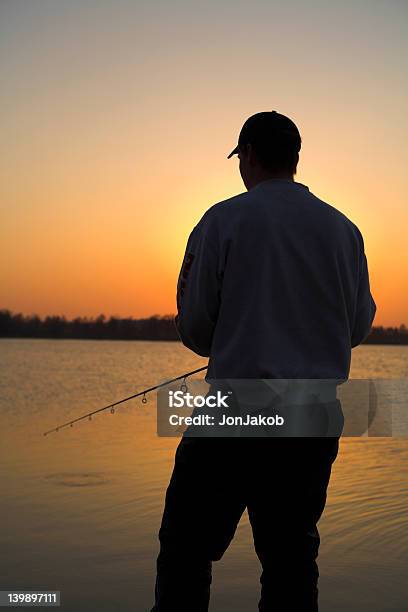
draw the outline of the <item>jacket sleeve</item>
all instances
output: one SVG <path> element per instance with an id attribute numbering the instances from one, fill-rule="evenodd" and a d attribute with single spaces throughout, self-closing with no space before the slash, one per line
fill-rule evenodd
<path id="1" fill-rule="evenodd" d="M 369 334 L 376 311 L 376 305 L 370 291 L 370 287 L 367 260 L 364 250 L 364 242 L 360 234 L 361 245 L 360 256 L 360 269 L 356 303 L 354 324 L 351 337 L 351 346 L 354 347 L 362 343 Z"/>
<path id="2" fill-rule="evenodd" d="M 209 356 L 220 305 L 221 279 L 218 271 L 219 265 L 218 238 L 212 223 L 204 216 L 190 234 L 178 280 L 177 289 L 177 314 L 175 322 L 180 338 L 184 345 L 201 356 Z"/>

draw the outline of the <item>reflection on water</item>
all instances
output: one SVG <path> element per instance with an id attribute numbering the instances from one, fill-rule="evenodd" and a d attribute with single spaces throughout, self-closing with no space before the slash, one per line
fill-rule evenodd
<path id="1" fill-rule="evenodd" d="M 177 439 L 156 437 L 155 396 L 149 394 L 147 405 L 136 399 L 117 407 L 113 416 L 109 411 L 44 437 L 43 431 L 187 370 L 202 366 L 207 360 L 196 357 L 177 343 L 26 340 L 0 340 L 0 424 L 1 428 L 0 477 L 2 500 L 0 512 L 1 534 L 0 589 L 60 589 L 63 611 L 147 611 L 152 602 L 155 560 L 158 550 L 157 535 L 167 483 L 171 473 Z M 408 532 L 407 506 L 408 498 L 408 438 L 343 438 L 334 468 L 325 512 L 319 524 L 322 540 L 320 559 L 321 611 L 401 612 L 406 609 L 408 590 L 406 583 Z M 250 528 L 245 514 L 234 541 L 221 562 L 215 563 L 211 612 L 257 610 L 259 565 L 254 552 Z M 408 347 L 363 346 L 353 350 L 352 378 L 408 378 Z"/>
<path id="2" fill-rule="evenodd" d="M 72 487 L 90 487 L 109 484 L 110 480 L 106 479 L 103 474 L 98 472 L 86 473 L 61 473 L 49 474 L 43 477 L 53 485 Z"/>

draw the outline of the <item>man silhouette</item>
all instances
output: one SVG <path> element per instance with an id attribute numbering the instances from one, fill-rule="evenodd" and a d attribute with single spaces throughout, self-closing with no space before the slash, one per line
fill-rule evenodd
<path id="1" fill-rule="evenodd" d="M 243 124 L 236 148 L 228 155 L 238 154 L 240 173 L 247 191 L 211 206 L 191 233 L 178 281 L 176 326 L 183 344 L 199 355 L 209 356 L 208 379 L 348 379 L 352 348 L 362 342 L 370 331 L 376 308 L 370 289 L 367 264 L 361 232 L 346 216 L 311 193 L 306 185 L 294 181 L 302 140 L 294 122 L 272 110 L 253 115 Z M 255 548 L 262 565 L 260 611 L 316 612 L 318 608 L 318 570 L 316 561 L 320 541 L 317 523 L 324 509 L 331 468 L 338 452 L 339 437 L 199 438 L 183 437 L 178 447 L 159 534 L 160 544 L 153 612 L 207 612 L 209 604 L 212 562 L 221 558 L 232 539 L 243 511 L 247 509 L 253 533 Z"/>

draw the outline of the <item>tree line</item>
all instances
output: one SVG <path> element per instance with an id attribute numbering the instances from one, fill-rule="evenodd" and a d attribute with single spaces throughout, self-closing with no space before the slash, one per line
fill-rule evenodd
<path id="1" fill-rule="evenodd" d="M 0 312 L 0 337 L 37 338 L 74 339 L 140 340 L 175 340 L 179 339 L 172 314 L 161 316 L 157 315 L 140 319 L 112 317 L 107 318 L 102 314 L 95 318 L 77 317 L 69 321 L 63 316 L 47 316 L 42 319 L 36 315 L 24 315 L 20 313 L 15 314 L 3 308 Z"/>
<path id="2" fill-rule="evenodd" d="M 169 341 L 180 340 L 174 322 L 174 315 L 154 315 L 150 317 L 138 319 L 131 318 L 121 318 L 113 316 L 108 318 L 101 314 L 95 318 L 79 317 L 69 320 L 62 316 L 55 315 L 42 318 L 35 314 L 31 315 L 24 315 L 20 313 L 14 313 L 7 309 L 1 309 L 0 314 L 0 337 L 29 338 L 82 339 L 121 340 L 165 340 Z M 366 340 L 365 344 L 388 344 L 399 345 L 408 344 L 408 328 L 403 324 L 398 327 L 392 327 L 374 326 Z"/>

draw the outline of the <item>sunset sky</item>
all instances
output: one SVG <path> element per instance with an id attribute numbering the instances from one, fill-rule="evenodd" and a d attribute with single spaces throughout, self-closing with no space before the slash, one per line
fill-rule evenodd
<path id="1" fill-rule="evenodd" d="M 375 325 L 408 324 L 407 85 L 408 32 L 408 2 L 395 0 L 280 2 L 268 0 L 148 1 L 108 0 L 0 0 L 1 243 L 0 307 L 26 314 L 80 316 L 112 315 L 129 316 L 174 313 L 176 282 L 188 235 L 208 207 L 244 190 L 236 156 L 227 161 L 245 119 L 256 112 L 275 109 L 291 117 L 300 128 L 303 144 L 297 178 L 315 194 L 342 211 L 358 225 L 364 236 L 373 293 L 378 307 Z"/>

